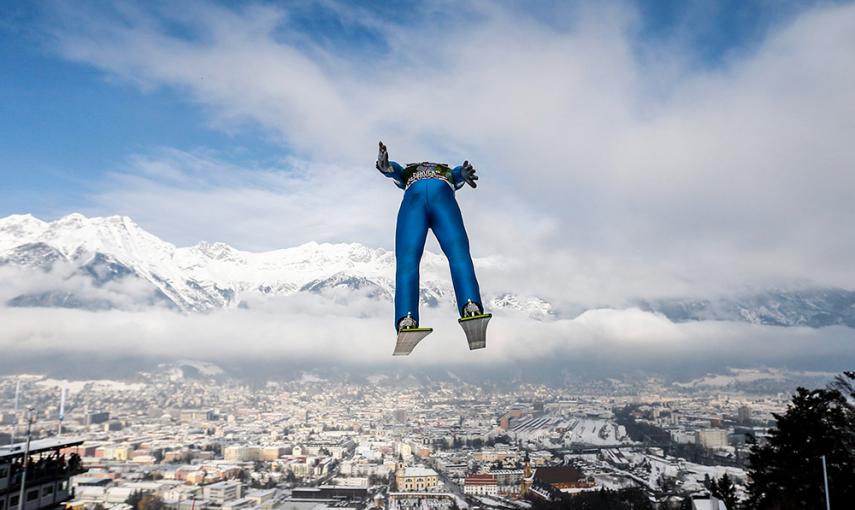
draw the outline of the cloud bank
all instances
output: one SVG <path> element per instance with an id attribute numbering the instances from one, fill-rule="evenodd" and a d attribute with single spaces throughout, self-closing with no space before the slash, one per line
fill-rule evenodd
<path id="1" fill-rule="evenodd" d="M 6 360 L 83 355 L 107 361 L 118 357 L 166 359 L 202 359 L 228 365 L 278 362 L 311 368 L 320 366 L 496 368 L 512 366 L 555 366 L 611 375 L 617 367 L 631 367 L 639 371 L 677 372 L 687 365 L 707 368 L 732 366 L 784 366 L 839 371 L 847 368 L 855 357 L 855 332 L 847 328 L 780 328 L 721 322 L 672 323 L 664 317 L 635 309 L 621 310 L 605 309 L 588 311 L 574 319 L 540 323 L 512 313 L 499 313 L 493 320 L 487 349 L 470 352 L 459 326 L 450 315 L 430 308 L 422 315 L 437 330 L 420 344 L 409 358 L 391 358 L 395 337 L 389 320 L 378 319 L 376 303 L 337 305 L 317 296 L 303 295 L 286 298 L 273 309 L 231 310 L 204 315 L 183 315 L 165 310 L 92 312 L 66 309 L 2 309 L 4 326 L 0 338 L 0 349 Z"/>

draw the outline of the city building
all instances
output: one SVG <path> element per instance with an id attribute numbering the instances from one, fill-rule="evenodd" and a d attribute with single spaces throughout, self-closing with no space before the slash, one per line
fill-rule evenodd
<path id="1" fill-rule="evenodd" d="M 535 471 L 533 477 L 533 485 L 543 487 L 549 487 L 557 490 L 568 489 L 589 488 L 594 485 L 593 480 L 588 479 L 576 468 L 569 466 L 552 466 L 550 467 L 538 467 Z"/>
<path id="2" fill-rule="evenodd" d="M 504 469 L 502 470 L 491 470 L 489 474 L 495 477 L 497 486 L 498 495 L 510 495 L 519 494 L 524 477 L 524 469 Z"/>
<path id="3" fill-rule="evenodd" d="M 435 492 L 390 492 L 387 494 L 388 502 L 387 510 L 418 510 L 422 509 L 439 510 L 452 510 L 459 507 L 457 499 L 453 493 Z"/>
<path id="4" fill-rule="evenodd" d="M 235 480 L 228 480 L 219 482 L 204 486 L 203 489 L 203 497 L 212 502 L 221 505 L 228 501 L 239 499 L 241 496 L 241 485 L 239 481 Z"/>
<path id="5" fill-rule="evenodd" d="M 243 498 L 239 499 L 233 500 L 227 502 L 222 505 L 222 510 L 239 510 L 253 508 L 258 506 L 256 502 L 249 498 Z"/>
<path id="6" fill-rule="evenodd" d="M 318 487 L 310 487 L 294 488 L 291 495 L 292 499 L 297 499 L 312 500 L 316 499 L 325 500 L 364 500 L 368 495 L 368 491 L 367 484 L 363 485 L 322 485 Z"/>
<path id="7" fill-rule="evenodd" d="M 722 448 L 728 445 L 727 436 L 727 431 L 722 429 L 711 429 L 704 429 L 696 431 L 696 443 L 706 448 Z"/>
<path id="8" fill-rule="evenodd" d="M 261 449 L 257 447 L 243 446 L 230 446 L 223 449 L 224 460 L 235 461 L 255 461 L 260 459 Z"/>
<path id="9" fill-rule="evenodd" d="M 179 419 L 183 422 L 212 421 L 214 420 L 214 412 L 211 410 L 189 409 L 185 409 L 180 411 Z"/>
<path id="10" fill-rule="evenodd" d="M 706 497 L 692 498 L 692 510 L 728 510 L 728 509 L 724 502 L 721 500 L 712 496 L 708 496 Z"/>
<path id="11" fill-rule="evenodd" d="M 402 492 L 421 491 L 428 491 L 435 488 L 439 482 L 437 472 L 432 469 L 421 467 L 405 467 L 398 470 L 396 474 L 396 479 L 398 490 Z"/>
<path id="12" fill-rule="evenodd" d="M 496 477 L 490 474 L 477 474 L 468 476 L 464 480 L 464 494 L 471 495 L 485 495 L 494 496 L 498 495 L 498 487 Z"/>
<path id="13" fill-rule="evenodd" d="M 65 455 L 61 450 L 82 444 L 84 440 L 50 438 L 31 441 L 27 458 L 25 459 L 25 443 L 18 443 L 0 448 L 0 509 L 9 510 L 37 510 L 54 507 L 73 498 L 73 493 L 69 485 L 70 477 L 85 472 L 76 454 Z M 19 504 L 22 483 L 25 492 L 23 505 Z M 28 467 L 24 478 L 24 465 L 25 461 Z"/>
<path id="14" fill-rule="evenodd" d="M 110 413 L 105 411 L 106 412 L 91 412 L 87 413 L 84 419 L 84 425 L 89 426 L 108 422 L 110 419 Z"/>
<path id="15" fill-rule="evenodd" d="M 743 405 L 738 408 L 738 422 L 741 424 L 750 424 L 752 420 L 752 414 L 751 409 L 748 405 Z"/>

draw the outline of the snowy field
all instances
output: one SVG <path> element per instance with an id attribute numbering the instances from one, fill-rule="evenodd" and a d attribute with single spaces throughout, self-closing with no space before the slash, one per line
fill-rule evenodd
<path id="1" fill-rule="evenodd" d="M 587 417 L 562 417 L 548 416 L 527 419 L 512 425 L 511 431 L 517 439 L 541 442 L 545 446 L 561 447 L 584 446 L 611 446 L 631 443 L 624 427 L 606 419 Z"/>

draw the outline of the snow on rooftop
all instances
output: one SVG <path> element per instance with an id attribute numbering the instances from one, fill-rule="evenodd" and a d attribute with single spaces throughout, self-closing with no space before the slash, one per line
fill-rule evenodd
<path id="1" fill-rule="evenodd" d="M 414 477 L 437 476 L 437 472 L 432 469 L 428 468 L 420 467 L 406 467 L 404 471 L 404 476 L 409 477 Z"/>

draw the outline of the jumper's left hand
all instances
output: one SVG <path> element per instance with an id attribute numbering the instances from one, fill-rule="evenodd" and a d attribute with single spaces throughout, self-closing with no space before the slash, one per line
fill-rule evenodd
<path id="1" fill-rule="evenodd" d="M 389 162 L 389 157 L 387 149 L 384 143 L 380 140 L 379 145 L 378 156 L 376 164 L 376 168 L 381 172 L 387 174 L 392 171 L 391 166 Z"/>
<path id="2" fill-rule="evenodd" d="M 475 169 L 467 160 L 462 164 L 461 174 L 465 182 L 473 188 L 477 188 L 477 183 L 478 177 Z"/>

